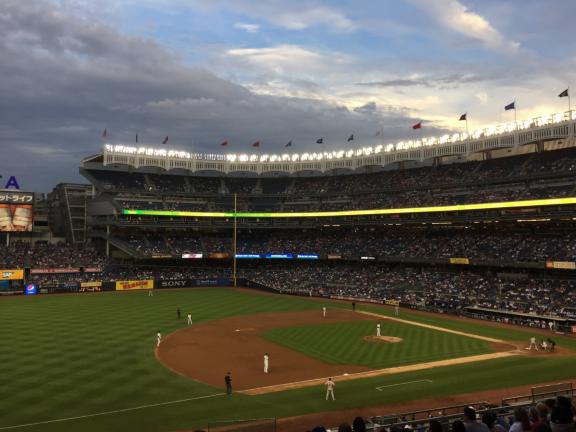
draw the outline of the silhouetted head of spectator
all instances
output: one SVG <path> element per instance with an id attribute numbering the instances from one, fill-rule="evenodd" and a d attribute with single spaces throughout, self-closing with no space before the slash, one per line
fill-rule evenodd
<path id="1" fill-rule="evenodd" d="M 363 418 L 359 416 L 355 418 L 353 422 L 353 428 L 354 432 L 366 432 L 366 424 Z"/>
<path id="2" fill-rule="evenodd" d="M 436 420 L 431 420 L 429 424 L 429 432 L 442 432 L 443 430 L 442 426 L 440 422 Z"/>
<path id="3" fill-rule="evenodd" d="M 514 411 L 514 421 L 522 424 L 522 430 L 527 431 L 529 431 L 531 428 L 530 422 L 527 410 L 521 407 L 517 407 Z"/>
<path id="4" fill-rule="evenodd" d="M 467 422 L 476 422 L 476 412 L 474 408 L 470 406 L 466 407 L 465 407 L 463 412 L 464 416 L 464 421 Z"/>
<path id="5" fill-rule="evenodd" d="M 344 423 L 340 425 L 338 429 L 338 432 L 352 432 L 352 429 L 350 425 L 346 423 Z"/>
<path id="6" fill-rule="evenodd" d="M 466 428 L 463 422 L 459 420 L 457 420 L 453 422 L 451 426 L 451 431 L 454 432 L 465 432 L 466 430 Z"/>
<path id="7" fill-rule="evenodd" d="M 496 421 L 496 417 L 495 413 L 487 412 L 483 414 L 481 419 L 484 424 L 490 429 L 492 429 L 493 428 Z"/>
<path id="8" fill-rule="evenodd" d="M 551 432 L 551 428 L 545 423 L 539 423 L 533 430 L 533 432 Z"/>

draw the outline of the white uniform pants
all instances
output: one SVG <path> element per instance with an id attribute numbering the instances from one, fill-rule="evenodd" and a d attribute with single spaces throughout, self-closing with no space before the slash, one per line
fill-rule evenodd
<path id="1" fill-rule="evenodd" d="M 332 400 L 335 400 L 334 391 L 332 388 L 327 388 L 326 396 L 326 400 L 330 399 L 329 398 L 329 394 L 330 396 L 331 394 Z"/>

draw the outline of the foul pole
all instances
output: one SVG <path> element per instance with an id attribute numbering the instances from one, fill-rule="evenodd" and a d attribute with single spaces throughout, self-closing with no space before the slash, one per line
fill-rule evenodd
<path id="1" fill-rule="evenodd" d="M 237 264 L 236 260 L 237 240 L 237 195 L 235 192 L 234 197 L 234 207 L 233 230 L 233 286 L 237 288 Z"/>

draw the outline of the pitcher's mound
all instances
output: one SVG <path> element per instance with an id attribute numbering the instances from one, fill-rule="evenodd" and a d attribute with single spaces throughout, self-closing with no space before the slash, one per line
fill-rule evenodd
<path id="1" fill-rule="evenodd" d="M 380 342 L 397 343 L 402 341 L 402 338 L 395 337 L 391 336 L 377 336 L 371 335 L 369 336 L 364 336 L 364 340 L 370 342 Z"/>

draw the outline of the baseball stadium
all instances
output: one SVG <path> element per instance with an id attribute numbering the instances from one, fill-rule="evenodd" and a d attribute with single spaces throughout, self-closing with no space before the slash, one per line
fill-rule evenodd
<path id="1" fill-rule="evenodd" d="M 0 431 L 273 431 L 338 430 L 338 424 L 354 422 L 355 430 L 426 430 L 439 423 L 447 432 L 466 409 L 483 418 L 513 418 L 517 411 L 549 409 L 556 426 L 574 427 L 573 419 L 561 420 L 565 401 L 572 399 L 576 373 L 576 113 L 569 111 L 465 133 L 331 152 L 270 154 L 205 154 L 109 142 L 78 164 L 85 183 L 60 183 L 47 195 L 8 188 L 0 192 L 0 299 L 2 338 L 0 384 Z"/>

